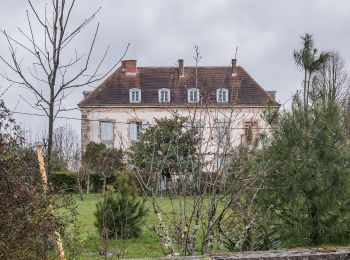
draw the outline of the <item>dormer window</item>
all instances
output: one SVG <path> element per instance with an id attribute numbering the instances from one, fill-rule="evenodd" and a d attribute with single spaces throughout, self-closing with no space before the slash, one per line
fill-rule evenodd
<path id="1" fill-rule="evenodd" d="M 129 90 L 129 99 L 130 103 L 140 103 L 141 101 L 141 90 L 137 88 L 134 88 Z"/>
<path id="2" fill-rule="evenodd" d="M 158 91 L 159 102 L 170 102 L 170 89 L 164 88 L 160 89 Z"/>
<path id="3" fill-rule="evenodd" d="M 217 96 L 217 103 L 227 103 L 228 101 L 228 89 L 224 88 L 219 88 L 221 89 L 217 89 L 216 98 Z"/>
<path id="4" fill-rule="evenodd" d="M 188 103 L 197 103 L 199 100 L 199 90 L 196 88 L 190 88 L 192 89 L 188 89 Z"/>

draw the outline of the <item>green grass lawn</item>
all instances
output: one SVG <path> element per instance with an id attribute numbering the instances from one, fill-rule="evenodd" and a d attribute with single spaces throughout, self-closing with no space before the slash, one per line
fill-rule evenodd
<path id="1" fill-rule="evenodd" d="M 149 204 L 148 203 L 149 213 L 146 219 L 142 234 L 138 238 L 123 240 L 125 241 L 115 240 L 109 241 L 108 252 L 118 253 L 123 252 L 125 258 L 148 257 L 159 257 L 164 255 L 161 249 L 159 240 L 156 234 L 147 227 L 154 225 L 157 225 L 157 220 Z M 89 239 L 88 247 L 88 251 L 92 256 L 102 247 L 98 232 L 94 225 L 95 218 L 94 213 L 96 207 L 96 203 L 102 198 L 102 194 L 84 194 L 84 201 L 80 200 L 79 196 L 74 194 L 73 197 L 77 204 L 78 205 L 79 221 L 84 227 L 84 237 L 92 236 L 94 237 Z M 170 211 L 171 207 L 169 199 L 159 198 L 159 201 L 165 209 Z"/>
<path id="2" fill-rule="evenodd" d="M 142 228 L 142 233 L 138 238 L 128 239 L 123 241 L 117 240 L 110 240 L 108 246 L 108 252 L 116 254 L 121 253 L 124 258 L 143 258 L 162 257 L 164 254 L 161 249 L 158 237 L 150 228 L 154 225 L 158 226 L 158 222 L 150 204 L 148 202 L 146 205 L 149 209 L 149 213 L 145 220 L 145 224 Z M 77 204 L 78 217 L 80 224 L 84 227 L 82 236 L 88 241 L 87 250 L 90 259 L 99 259 L 101 258 L 97 253 L 102 246 L 100 237 L 94 225 L 95 219 L 94 212 L 96 208 L 96 203 L 103 198 L 101 194 L 84 194 L 84 201 L 81 201 L 79 195 L 74 194 L 73 197 Z M 170 200 L 167 198 L 158 197 L 157 199 L 161 206 L 168 214 L 172 212 L 172 206 Z M 320 246 L 348 246 L 350 241 L 344 241 L 344 245 L 343 243 L 335 245 L 333 244 L 317 245 Z M 282 247 L 292 248 L 296 245 L 291 245 L 283 244 Z"/>

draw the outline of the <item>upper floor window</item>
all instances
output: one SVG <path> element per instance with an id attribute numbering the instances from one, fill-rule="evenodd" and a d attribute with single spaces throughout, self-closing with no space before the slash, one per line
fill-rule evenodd
<path id="1" fill-rule="evenodd" d="M 190 88 L 192 89 L 188 89 L 188 102 L 191 103 L 197 103 L 199 100 L 199 90 L 196 88 Z"/>
<path id="2" fill-rule="evenodd" d="M 170 90 L 165 88 L 161 88 L 163 89 L 159 89 L 158 92 L 159 102 L 170 102 Z"/>
<path id="3" fill-rule="evenodd" d="M 227 103 L 228 101 L 228 89 L 222 88 L 219 89 L 218 88 L 216 93 L 217 101 L 219 103 Z"/>
<path id="4" fill-rule="evenodd" d="M 129 90 L 129 99 L 130 103 L 137 103 L 141 102 L 141 90 L 137 88 L 134 88 Z"/>
<path id="5" fill-rule="evenodd" d="M 113 141 L 113 122 L 106 121 L 102 121 L 100 124 L 100 133 L 101 141 L 104 142 L 108 142 Z"/>

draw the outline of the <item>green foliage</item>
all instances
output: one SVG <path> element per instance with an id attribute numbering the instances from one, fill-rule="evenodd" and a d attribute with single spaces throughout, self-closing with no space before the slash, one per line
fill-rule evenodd
<path id="1" fill-rule="evenodd" d="M 82 159 L 84 163 L 87 163 L 93 167 L 95 167 L 99 162 L 99 157 L 101 152 L 107 149 L 105 145 L 101 143 L 99 144 L 94 142 L 90 142 L 87 146 L 84 154 Z"/>
<path id="2" fill-rule="evenodd" d="M 280 239 L 280 234 L 277 227 L 271 223 L 271 215 L 270 209 L 267 209 L 265 213 L 261 215 L 257 214 L 257 220 L 252 219 L 241 229 L 232 230 L 224 234 L 224 239 L 223 243 L 226 248 L 230 251 L 259 251 L 277 249 L 280 247 L 281 240 Z M 240 221 L 245 222 L 242 218 Z"/>
<path id="3" fill-rule="evenodd" d="M 76 209 L 74 201 L 68 196 L 56 195 L 58 194 L 51 195 L 51 187 L 49 187 L 47 194 L 43 193 L 37 158 L 35 151 L 24 147 L 24 139 L 19 127 L 15 123 L 11 117 L 9 112 L 0 100 L 0 189 L 1 193 L 0 214 L 0 259 L 40 259 L 57 258 L 57 251 L 55 247 L 55 232 L 59 232 L 65 245 L 66 252 L 70 252 L 71 246 L 70 242 L 74 240 L 80 242 L 79 229 L 76 228 L 74 235 L 68 232 L 68 226 L 75 223 Z M 79 253 L 75 251 L 73 258 L 77 258 Z M 62 210 L 65 214 L 59 214 Z M 51 211 L 54 210 L 55 214 Z"/>
<path id="4" fill-rule="evenodd" d="M 51 175 L 51 180 L 50 180 L 54 191 L 62 193 L 63 192 L 77 192 L 78 187 L 77 186 L 77 178 L 76 173 L 64 172 L 52 172 Z M 90 178 L 90 192 L 101 192 L 102 190 L 103 184 L 103 180 L 102 180 L 100 175 L 96 174 L 90 174 L 86 178 Z M 109 185 L 113 185 L 116 179 L 116 175 L 112 175 L 112 176 L 108 178 L 106 184 Z M 86 179 L 85 179 L 83 183 L 86 184 Z"/>
<path id="5" fill-rule="evenodd" d="M 257 233 L 255 237 L 255 245 L 254 249 L 258 251 L 267 250 L 277 249 L 279 248 L 281 243 L 280 234 L 278 226 L 275 225 L 271 223 L 271 211 L 269 207 L 260 219 L 256 227 Z"/>
<path id="6" fill-rule="evenodd" d="M 301 37 L 303 41 L 303 48 L 297 51 L 295 49 L 294 54 L 294 58 L 297 65 L 304 69 L 309 73 L 312 73 L 320 70 L 324 65 L 327 61 L 329 57 L 329 53 L 325 52 L 323 52 L 318 55 L 318 51 L 317 50 L 314 46 L 314 42 L 311 34 L 307 33 L 305 34 L 306 35 Z"/>
<path id="7" fill-rule="evenodd" d="M 51 166 L 52 171 L 59 172 L 68 171 L 68 165 L 67 161 L 66 161 L 56 153 L 54 151 L 51 156 L 51 162 L 52 166 Z M 51 175 L 50 173 L 50 177 L 51 179 Z"/>
<path id="8" fill-rule="evenodd" d="M 116 171 L 124 167 L 123 158 L 123 153 L 121 149 L 110 148 L 106 148 L 105 144 L 98 144 L 91 141 L 87 146 L 83 158 L 82 162 L 86 168 L 90 170 L 92 174 L 93 173 L 98 174 L 103 182 L 102 187 L 102 191 L 104 192 L 108 182 L 114 182 L 114 176 Z M 97 180 L 93 176 L 92 180 L 95 180 L 94 184 L 98 184 L 94 187 L 100 186 Z"/>
<path id="9" fill-rule="evenodd" d="M 76 192 L 77 190 L 77 182 L 76 173 L 62 172 L 52 172 L 51 175 L 51 179 L 52 187 L 53 187 L 55 191 L 68 192 Z"/>
<path id="10" fill-rule="evenodd" d="M 123 160 L 123 153 L 121 149 L 112 148 L 108 148 L 103 150 L 97 155 L 98 162 L 94 167 L 97 171 L 99 173 L 103 175 L 103 176 L 110 177 L 115 174 L 116 171 L 122 169 L 123 165 L 124 167 Z"/>
<path id="11" fill-rule="evenodd" d="M 313 106 L 306 113 L 298 97 L 294 101 L 292 111 L 281 116 L 278 121 L 278 125 L 274 132 L 271 145 L 262 151 L 265 157 L 265 166 L 268 176 L 264 183 L 268 188 L 264 190 L 259 197 L 262 206 L 273 205 L 274 213 L 286 236 L 298 238 L 300 243 L 316 243 L 337 241 L 349 236 L 348 232 L 349 218 L 349 193 L 350 189 L 349 180 L 350 169 L 348 163 L 350 159 L 349 148 L 347 143 L 343 121 L 340 110 L 337 104 L 331 101 L 327 104 L 314 102 Z"/>
<path id="12" fill-rule="evenodd" d="M 319 93 L 320 89 L 316 88 L 312 85 L 313 75 L 321 70 L 327 61 L 329 54 L 323 52 L 318 56 L 317 51 L 313 46 L 312 37 L 308 34 L 303 38 L 304 42 L 303 49 L 294 53 L 295 61 L 304 71 L 304 92 L 296 95 L 293 101 L 291 111 L 278 116 L 275 125 L 271 141 L 262 146 L 262 151 L 257 155 L 264 159 L 259 161 L 260 169 L 265 172 L 267 177 L 262 184 L 263 189 L 257 197 L 259 205 L 264 208 L 272 207 L 275 224 L 280 227 L 284 240 L 295 245 L 316 244 L 341 241 L 349 237 L 349 231 L 350 173 L 349 163 L 350 159 L 349 147 L 344 124 L 344 119 L 339 106 L 334 98 L 326 99 L 321 97 L 325 95 L 336 96 L 336 93 Z M 338 91 L 335 86 L 330 90 Z"/>
<path id="13" fill-rule="evenodd" d="M 123 161 L 123 153 L 121 149 L 111 148 L 106 148 L 105 144 L 101 144 L 90 142 L 87 146 L 85 152 L 83 156 L 83 163 L 87 165 L 92 171 L 98 174 L 109 177 L 113 175 L 115 171 L 120 169 L 124 166 Z"/>
<path id="14" fill-rule="evenodd" d="M 322 52 L 318 55 L 318 50 L 314 46 L 314 42 L 311 34 L 308 33 L 301 37 L 303 41 L 303 48 L 297 51 L 294 51 L 294 59 L 296 64 L 302 69 L 304 73 L 303 90 L 303 100 L 304 110 L 307 111 L 309 105 L 310 95 L 312 100 L 313 91 L 311 88 L 315 73 L 321 70 L 326 64 L 330 56 L 329 52 Z"/>
<path id="15" fill-rule="evenodd" d="M 125 170 L 118 172 L 115 185 L 116 191 L 110 190 L 107 192 L 103 200 L 97 203 L 96 210 L 94 214 L 96 218 L 95 226 L 97 227 L 99 232 L 104 239 L 111 239 L 122 238 L 122 239 L 138 237 L 140 235 L 142 226 L 144 222 L 144 218 L 147 214 L 148 211 L 145 206 L 145 201 L 141 202 L 136 196 L 136 186 L 133 180 L 133 176 Z"/>
<path id="16" fill-rule="evenodd" d="M 176 115 L 172 118 L 155 119 L 155 124 L 150 127 L 145 133 L 141 134 L 138 141 L 130 147 L 129 156 L 130 164 L 135 166 L 146 174 L 153 173 L 161 173 L 164 178 L 170 178 L 172 173 L 183 173 L 192 169 L 198 144 L 197 130 L 193 128 L 189 130 L 186 127 L 188 123 L 188 118 Z"/>

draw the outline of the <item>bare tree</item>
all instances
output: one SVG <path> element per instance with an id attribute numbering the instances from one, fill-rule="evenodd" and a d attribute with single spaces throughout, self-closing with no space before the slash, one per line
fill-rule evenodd
<path id="1" fill-rule="evenodd" d="M 324 101 L 335 101 L 344 106 L 344 103 L 348 97 L 350 88 L 350 80 L 349 75 L 345 67 L 345 62 L 337 52 L 330 52 L 329 58 L 324 66 L 316 75 L 313 82 L 313 98 L 318 99 L 320 98 Z M 318 96 L 314 96 L 316 92 Z"/>
<path id="2" fill-rule="evenodd" d="M 349 74 L 345 66 L 344 60 L 338 52 L 330 52 L 330 56 L 322 70 L 317 73 L 313 82 L 313 93 L 312 95 L 315 100 L 321 100 L 325 103 L 330 101 L 338 103 L 342 109 L 345 119 L 346 127 L 348 132 L 348 136 L 350 136 L 349 128 L 350 126 L 350 79 Z"/>
<path id="3" fill-rule="evenodd" d="M 80 148 L 80 141 L 77 132 L 73 129 L 71 125 L 66 125 L 55 128 L 53 134 L 53 141 L 52 150 L 55 155 L 60 159 L 60 161 L 64 162 L 68 171 L 75 172 L 79 171 L 80 153 L 81 155 Z"/>
<path id="4" fill-rule="evenodd" d="M 4 30 L 2 32 L 8 44 L 10 55 L 9 60 L 2 55 L 0 58 L 8 68 L 12 74 L 1 73 L 2 76 L 12 84 L 29 90 L 34 94 L 35 102 L 25 101 L 34 108 L 38 109 L 44 112 L 48 119 L 47 165 L 48 173 L 50 173 L 51 167 L 51 160 L 53 141 L 54 122 L 59 112 L 71 110 L 64 107 L 64 99 L 75 89 L 92 84 L 102 79 L 111 71 L 115 68 L 125 55 L 129 45 L 126 48 L 124 53 L 119 60 L 104 72 L 101 72 L 101 68 L 108 51 L 108 47 L 100 60 L 93 69 L 90 63 L 99 28 L 99 23 L 94 31 L 91 42 L 86 52 L 81 54 L 73 47 L 73 41 L 95 18 L 100 9 L 98 9 L 76 26 L 72 24 L 72 16 L 76 1 L 74 0 L 53 0 L 46 3 L 42 13 L 39 12 L 39 8 L 35 6 L 31 0 L 27 0 L 30 8 L 26 11 L 28 30 L 17 28 L 23 39 L 19 40 L 10 35 Z M 30 65 L 26 66 L 18 53 L 19 49 L 31 57 L 32 61 Z"/>
<path id="5" fill-rule="evenodd" d="M 246 172 L 244 162 L 230 172 L 227 167 L 236 147 L 242 142 L 246 144 L 245 137 L 240 135 L 243 131 L 242 123 L 249 117 L 254 133 L 257 129 L 255 121 L 259 120 L 257 113 L 253 119 L 245 108 L 237 105 L 219 109 L 209 98 L 211 93 L 206 93 L 205 79 L 199 77 L 197 67 L 201 56 L 196 45 L 194 58 L 196 63 L 194 85 L 203 93 L 198 103 L 178 113 L 187 118 L 189 125 L 183 124 L 181 131 L 168 131 L 164 132 L 172 142 L 156 144 L 164 139 L 163 135 L 157 132 L 154 138 L 143 140 L 142 134 L 139 141 L 144 142 L 153 152 L 147 162 L 147 170 L 139 164 L 131 154 L 129 161 L 133 167 L 143 195 L 151 204 L 158 221 L 158 226 L 154 230 L 160 238 L 164 253 L 174 255 L 178 252 L 182 255 L 190 255 L 212 253 L 216 245 L 222 249 L 224 232 L 233 228 L 234 213 L 233 208 L 238 206 L 246 194 L 251 193 L 256 194 L 257 184 L 263 177 L 263 171 L 252 174 Z M 179 137 L 188 131 L 198 136 L 199 143 L 188 142 L 194 149 L 188 148 L 194 152 L 184 159 Z M 169 158 L 171 161 L 173 170 L 168 173 L 171 179 L 171 185 L 165 185 L 163 176 L 169 166 Z M 161 189 L 170 202 L 170 211 L 161 201 L 158 195 Z M 260 129 L 268 128 L 265 123 L 260 122 Z M 247 207 L 247 217 L 251 218 L 249 207 Z M 247 205 L 251 205 L 253 201 L 247 201 Z M 146 131 L 153 131 L 153 126 Z M 178 115 L 174 113 L 174 119 Z M 161 151 L 158 147 L 162 147 Z"/>

